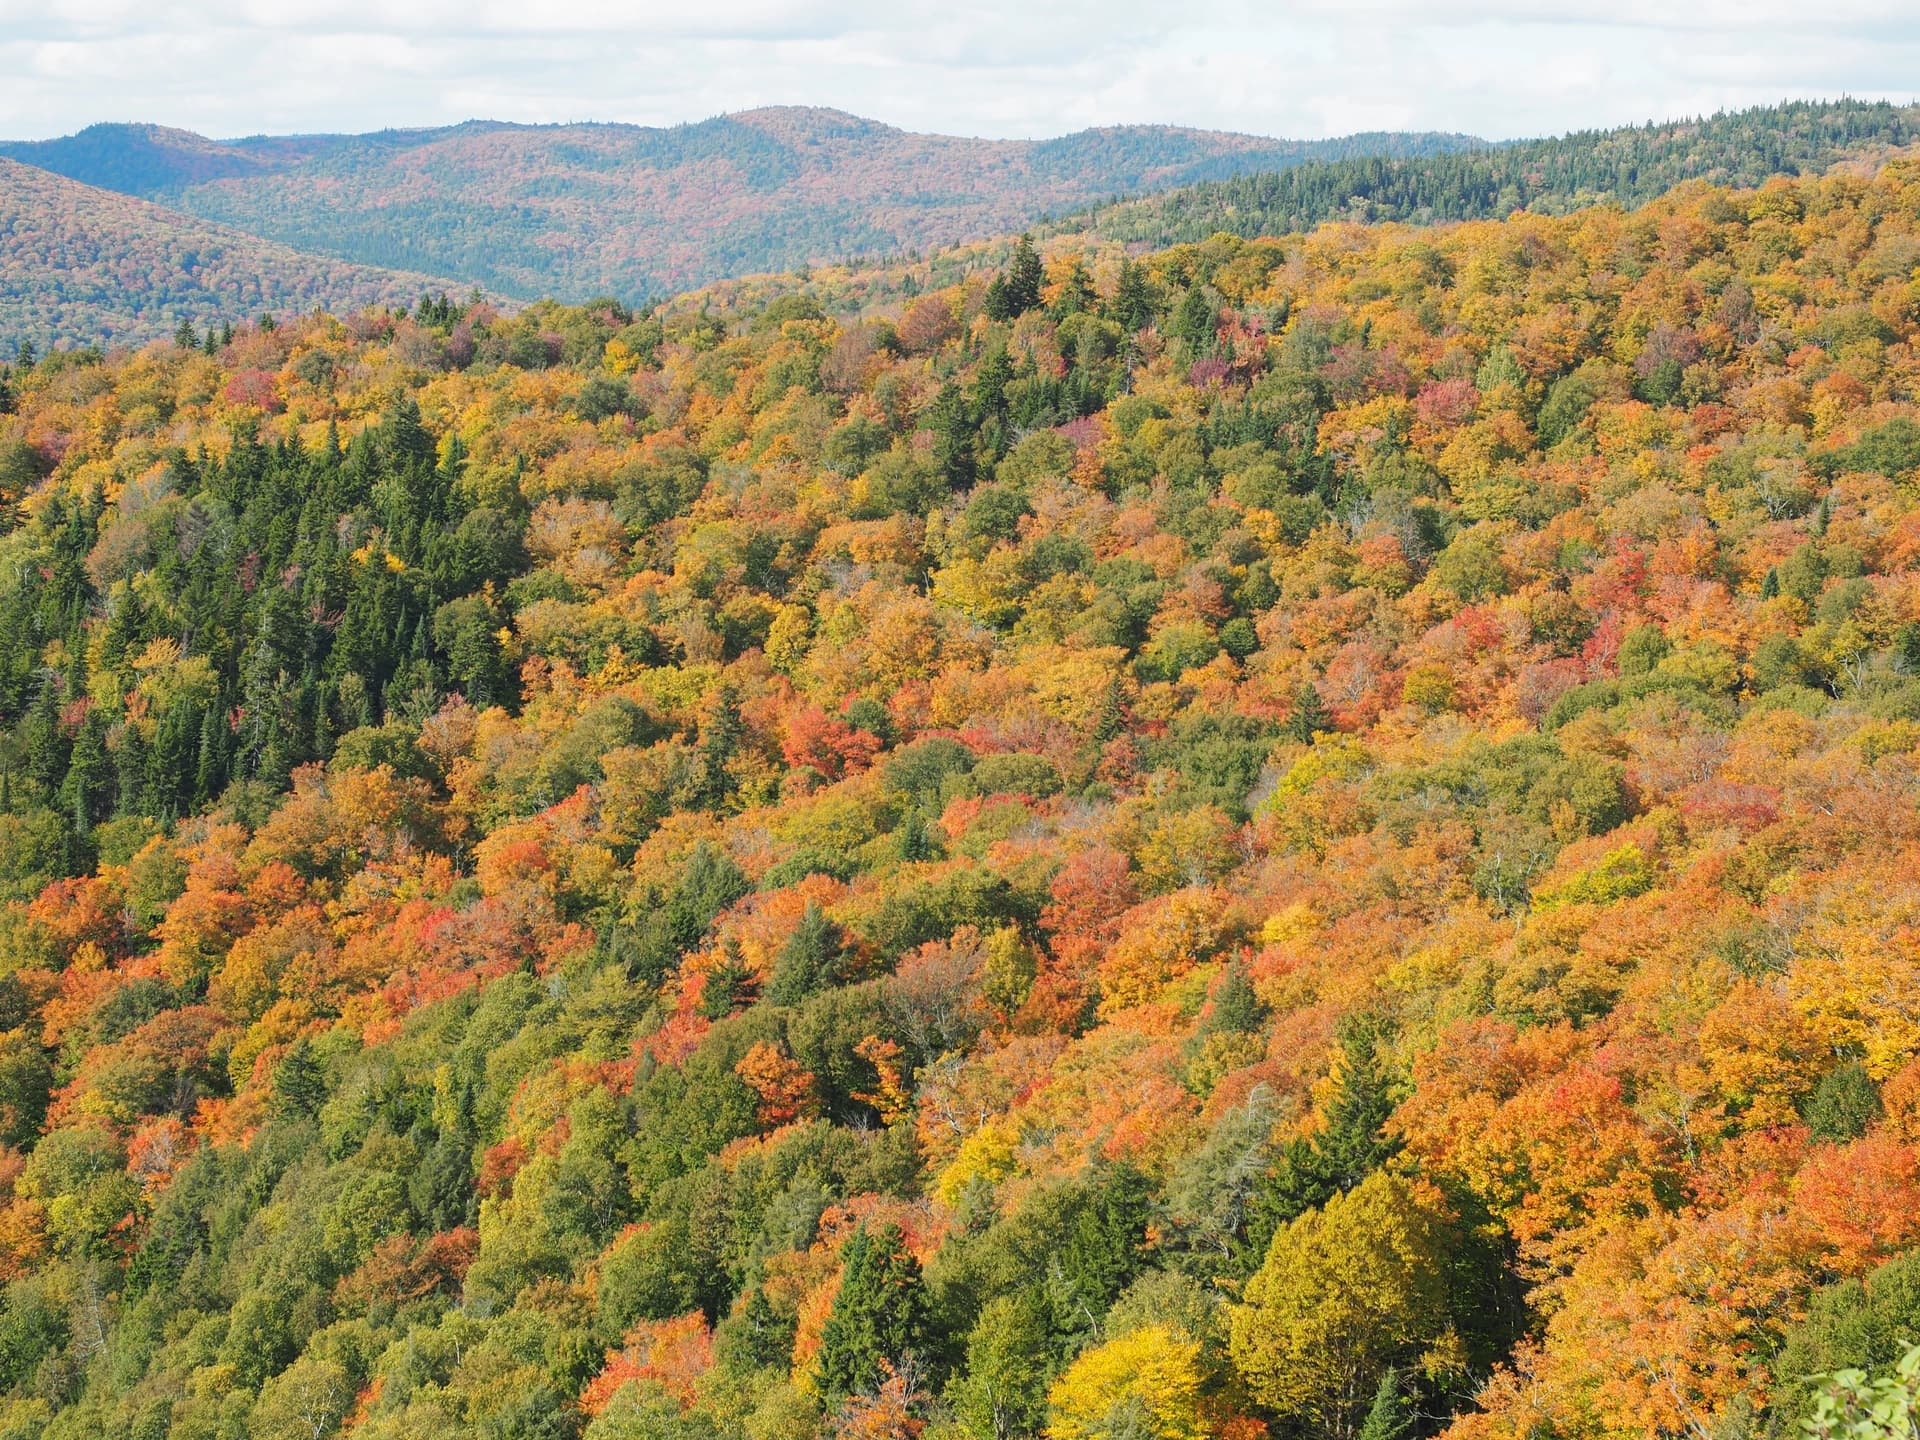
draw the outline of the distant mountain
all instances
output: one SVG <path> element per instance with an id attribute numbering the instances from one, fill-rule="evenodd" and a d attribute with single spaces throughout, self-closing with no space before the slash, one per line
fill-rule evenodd
<path id="1" fill-rule="evenodd" d="M 859 255 L 896 254 L 989 236 L 1118 196 L 1356 155 L 1423 156 L 1455 152 L 1481 143 L 1460 134 L 1376 134 L 1309 143 L 1163 126 L 1126 126 L 1037 141 L 997 141 L 912 133 L 834 110 L 783 106 L 668 128 L 604 124 L 529 126 L 474 122 L 445 129 L 222 141 L 153 126 L 97 126 L 61 140 L 0 145 L 0 153 L 93 184 L 148 198 L 308 251 L 368 264 L 453 275 L 507 295 L 577 299 L 606 292 L 630 299 L 731 276 Z"/>
<path id="2" fill-rule="evenodd" d="M 171 334 L 183 318 L 199 326 L 265 313 L 305 312 L 322 306 L 344 313 L 368 304 L 412 302 L 425 291 L 458 288 L 458 282 L 317 257 L 153 204 L 0 158 L 0 354 L 26 339 L 37 345 L 131 343 Z"/>
<path id="3" fill-rule="evenodd" d="M 1503 217 L 1520 208 L 1559 214 L 1597 202 L 1636 206 L 1689 179 L 1734 186 L 1756 186 L 1776 175 L 1820 174 L 1852 158 L 1880 155 L 1920 139 L 1920 106 L 1846 100 L 1797 102 L 1706 117 L 1418 156 L 1356 152 L 1271 171 L 1209 181 L 1087 212 L 1053 227 L 1063 232 L 1090 229 L 1104 238 L 1157 246 L 1201 240 L 1221 231 L 1247 237 L 1303 231 L 1330 219 L 1433 221 Z"/>

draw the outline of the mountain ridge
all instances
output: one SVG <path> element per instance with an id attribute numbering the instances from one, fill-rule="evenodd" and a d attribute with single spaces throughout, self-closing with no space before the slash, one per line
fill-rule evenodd
<path id="1" fill-rule="evenodd" d="M 1395 132 L 1308 142 L 1165 125 L 1108 126 L 1040 140 L 1005 140 L 917 133 L 826 107 L 770 106 L 668 127 L 595 122 L 537 126 L 485 120 L 432 129 L 222 141 L 153 125 L 96 126 L 60 140 L 0 143 L 0 154 L 321 255 L 376 266 L 449 274 L 513 297 L 580 299 L 611 292 L 630 300 L 750 271 L 781 270 L 850 257 L 923 250 L 1018 230 L 1046 216 L 1111 198 L 1349 154 L 1440 154 L 1484 143 L 1469 136 Z"/>

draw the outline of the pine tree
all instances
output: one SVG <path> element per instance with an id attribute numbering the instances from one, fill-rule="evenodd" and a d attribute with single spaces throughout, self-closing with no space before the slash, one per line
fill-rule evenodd
<path id="1" fill-rule="evenodd" d="M 1237 960 L 1229 966 L 1214 995 L 1211 1007 L 1201 1027 L 1201 1034 L 1249 1034 L 1258 1030 L 1266 1020 L 1267 1008 L 1259 999 L 1244 965 Z"/>
<path id="2" fill-rule="evenodd" d="M 775 1005 L 794 1006 L 836 978 L 844 945 L 840 929 L 817 904 L 808 903 L 798 925 L 778 955 L 767 989 L 767 998 Z"/>
<path id="3" fill-rule="evenodd" d="M 884 1379 L 883 1360 L 898 1368 L 922 1345 L 926 1306 L 919 1267 L 897 1226 L 887 1225 L 872 1233 L 863 1227 L 845 1244 L 843 1280 L 823 1329 L 816 1381 L 829 1406 L 836 1406 L 849 1395 L 871 1392 Z"/>
<path id="4" fill-rule="evenodd" d="M 106 747 L 107 723 L 98 712 L 90 712 L 78 730 L 61 790 L 62 805 L 75 835 L 84 836 L 106 815 L 112 788 L 112 768 Z"/>
<path id="5" fill-rule="evenodd" d="M 1077 256 L 1067 261 L 1067 267 L 1060 283 L 1060 290 L 1051 308 L 1053 315 L 1060 318 L 1093 310 L 1097 303 L 1097 294 L 1084 264 Z"/>
<path id="6" fill-rule="evenodd" d="M 272 1108 L 277 1115 L 298 1117 L 316 1115 L 327 1096 L 326 1074 L 313 1054 L 308 1039 L 303 1035 L 293 1043 L 274 1070 L 271 1084 Z"/>
<path id="7" fill-rule="evenodd" d="M 1153 1217 L 1150 1183 L 1140 1171 L 1124 1162 L 1098 1171 L 1090 1193 L 1078 1211 L 1049 1278 L 1055 1326 L 1064 1336 L 1091 1334 L 1120 1292 L 1145 1267 L 1147 1231 Z"/>
<path id="8" fill-rule="evenodd" d="M 1044 266 L 1028 235 L 1023 234 L 1018 240 L 1006 271 L 999 279 L 1002 287 L 1000 306 L 1002 314 L 990 318 L 1011 319 L 1039 306 L 1044 276 Z"/>
<path id="9" fill-rule="evenodd" d="M 902 824 L 898 833 L 899 854 L 902 861 L 910 863 L 936 859 L 936 852 L 924 817 L 917 809 L 909 812 Z"/>
<path id="10" fill-rule="evenodd" d="M 192 808 L 197 809 L 205 805 L 221 792 L 227 780 L 227 739 L 230 733 L 218 705 L 210 705 L 202 714 L 192 792 Z"/>
<path id="11" fill-rule="evenodd" d="M 1381 1378 L 1371 1406 L 1357 1434 L 1357 1440 L 1410 1440 L 1414 1433 L 1417 1419 L 1412 1400 L 1398 1368 L 1389 1368 Z"/>
<path id="12" fill-rule="evenodd" d="M 1387 1136 L 1384 1128 L 1396 1105 L 1392 1081 L 1380 1060 L 1378 1022 L 1361 1015 L 1342 1022 L 1333 1074 L 1336 1092 L 1326 1108 L 1321 1129 L 1310 1136 L 1291 1140 L 1250 1207 L 1248 1242 L 1241 1259 L 1249 1267 L 1259 1266 L 1272 1235 L 1283 1225 L 1351 1191 L 1397 1152 L 1400 1144 Z"/>
<path id="13" fill-rule="evenodd" d="M 720 809 L 733 789 L 733 781 L 727 770 L 727 765 L 745 732 L 736 691 L 730 683 L 722 682 L 713 693 L 698 731 L 696 789 L 700 804 L 709 809 Z"/>
<path id="14" fill-rule="evenodd" d="M 934 462 L 951 489 L 962 490 L 972 486 L 977 475 L 978 461 L 976 448 L 977 426 L 972 409 L 957 384 L 949 382 L 938 394 L 930 410 L 931 427 L 934 433 Z"/>
<path id="15" fill-rule="evenodd" d="M 1143 328 L 1155 318 L 1156 310 L 1150 283 L 1143 267 L 1132 261 L 1123 259 L 1118 276 L 1115 294 L 1108 308 L 1109 317 L 1130 335 Z"/>
<path id="16" fill-rule="evenodd" d="M 1296 693 L 1292 713 L 1286 723 L 1285 731 L 1289 738 L 1303 744 L 1311 744 L 1316 734 L 1331 731 L 1332 719 L 1317 689 L 1310 681 L 1302 684 Z"/>
<path id="17" fill-rule="evenodd" d="M 1189 287 L 1170 327 L 1175 337 L 1183 341 L 1195 356 L 1211 354 L 1218 342 L 1218 310 L 1199 283 Z"/>
<path id="18" fill-rule="evenodd" d="M 712 1020 L 724 1019 L 739 1005 L 750 1000 L 753 986 L 753 972 L 738 941 L 729 939 L 724 946 L 721 963 L 708 973 L 702 989 L 698 1010 L 703 1017 Z"/>

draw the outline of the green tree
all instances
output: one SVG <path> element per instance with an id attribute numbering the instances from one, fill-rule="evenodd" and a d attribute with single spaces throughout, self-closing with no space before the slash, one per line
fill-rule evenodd
<path id="1" fill-rule="evenodd" d="M 839 927 L 818 905 L 810 902 L 805 909 L 798 924 L 778 954 L 767 989 L 767 998 L 776 1005 L 795 1006 L 837 978 L 845 941 Z"/>
<path id="2" fill-rule="evenodd" d="M 830 1406 L 836 1406 L 849 1395 L 871 1393 L 885 1377 L 882 1360 L 898 1368 L 923 1345 L 925 1302 L 919 1266 L 898 1227 L 888 1224 L 873 1232 L 862 1226 L 845 1244 L 842 1281 L 823 1331 L 815 1383 Z"/>
<path id="3" fill-rule="evenodd" d="M 1331 732 L 1334 723 L 1317 688 L 1310 682 L 1304 682 L 1296 692 L 1292 709 L 1285 726 L 1287 736 L 1298 743 L 1311 744 L 1316 734 Z"/>
<path id="4" fill-rule="evenodd" d="M 1339 1031 L 1340 1047 L 1333 1070 L 1336 1091 L 1325 1112 L 1319 1131 L 1290 1140 L 1252 1203 L 1247 1260 L 1255 1262 L 1278 1227 L 1356 1188 L 1397 1152 L 1399 1145 L 1384 1133 L 1396 1102 L 1392 1080 L 1381 1061 L 1377 1025 L 1365 1016 L 1344 1020 Z"/>
<path id="5" fill-rule="evenodd" d="M 1024 1290 L 1014 1295 L 995 1297 L 984 1306 L 967 1339 L 965 1368 L 948 1387 L 947 1397 L 966 1432 L 977 1440 L 1007 1440 L 1035 1433 L 1045 1416 L 1047 1387 L 1051 1377 L 1046 1358 L 1051 1348 L 1043 1304 L 1032 1290 Z"/>
<path id="6" fill-rule="evenodd" d="M 1369 1409 L 1357 1435 L 1357 1440 L 1411 1440 L 1418 1423 L 1414 1403 L 1398 1368 L 1389 1368 L 1382 1376 Z"/>

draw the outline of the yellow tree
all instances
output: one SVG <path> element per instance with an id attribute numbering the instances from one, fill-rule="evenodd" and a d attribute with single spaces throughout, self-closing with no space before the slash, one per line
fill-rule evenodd
<path id="1" fill-rule="evenodd" d="M 1123 1434 L 1161 1440 L 1203 1440 L 1208 1433 L 1200 1396 L 1203 1374 L 1199 1345 L 1164 1325 L 1149 1325 L 1084 1352 L 1053 1385 L 1048 1395 L 1052 1417 L 1045 1431 L 1051 1440 L 1094 1440 Z"/>
<path id="2" fill-rule="evenodd" d="M 1378 1170 L 1352 1191 L 1297 1219 L 1276 1233 L 1260 1272 L 1247 1284 L 1245 1301 L 1231 1312 L 1231 1355 L 1254 1397 L 1285 1420 L 1342 1439 L 1353 1434 L 1386 1369 L 1411 1363 L 1432 1370 L 1454 1368 L 1449 1353 L 1459 1348 L 1450 1326 L 1447 1286 L 1449 1230 L 1436 1192 Z"/>

